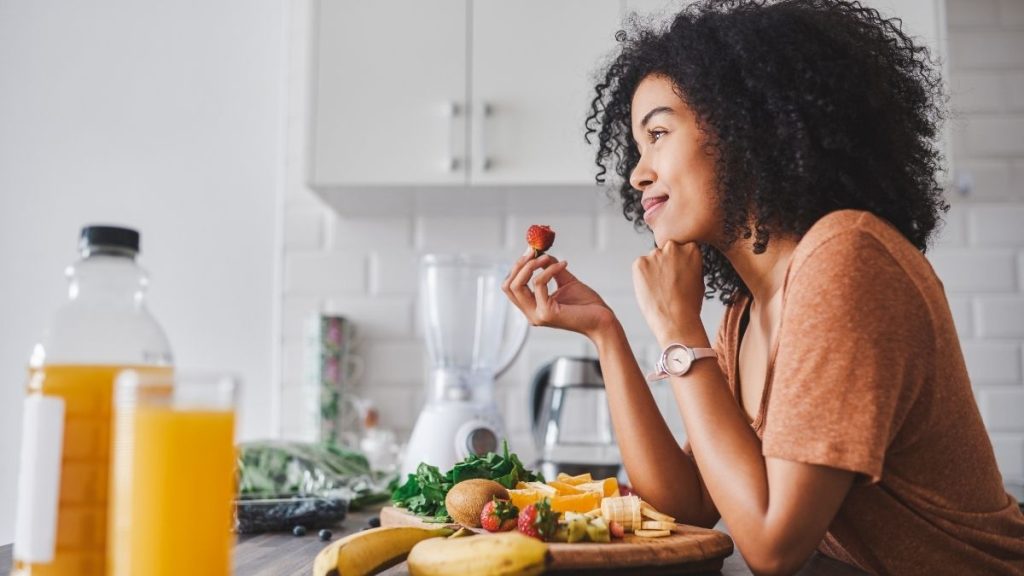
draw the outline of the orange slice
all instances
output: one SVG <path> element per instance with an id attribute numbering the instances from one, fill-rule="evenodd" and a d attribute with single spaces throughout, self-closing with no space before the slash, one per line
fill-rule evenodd
<path id="1" fill-rule="evenodd" d="M 516 489 L 512 490 L 507 490 L 512 504 L 521 510 L 530 504 L 534 504 L 544 497 L 544 494 L 536 490 L 528 489 Z"/>
<path id="2" fill-rule="evenodd" d="M 590 473 L 581 474 L 576 476 L 570 476 L 564 473 L 560 473 L 557 478 L 557 480 L 571 485 L 577 485 L 593 481 Z"/>
<path id="3" fill-rule="evenodd" d="M 553 511 L 558 512 L 574 512 L 584 514 L 592 510 L 601 506 L 602 495 L 592 492 L 587 492 L 587 493 L 571 495 L 556 495 L 551 500 L 551 506 Z"/>
<path id="4" fill-rule="evenodd" d="M 556 489 L 560 495 L 566 495 L 583 494 L 587 492 L 587 490 L 581 488 L 567 483 L 555 480 L 548 483 L 548 485 Z"/>

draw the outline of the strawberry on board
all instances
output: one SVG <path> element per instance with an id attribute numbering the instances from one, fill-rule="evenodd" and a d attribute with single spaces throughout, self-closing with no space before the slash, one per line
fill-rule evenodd
<path id="1" fill-rule="evenodd" d="M 557 525 L 558 514 L 552 511 L 549 500 L 545 498 L 536 503 L 525 506 L 519 515 L 517 527 L 519 532 L 525 535 L 545 541 L 551 539 L 554 535 Z"/>
<path id="2" fill-rule="evenodd" d="M 548 225 L 531 225 L 527 231 L 526 236 L 527 243 L 534 251 L 534 258 L 538 257 L 545 253 L 553 244 L 555 236 L 555 232 Z"/>
<path id="3" fill-rule="evenodd" d="M 490 532 L 502 532 L 509 531 L 515 528 L 519 511 L 510 501 L 494 497 L 491 501 L 486 503 L 481 512 L 480 518 L 481 526 L 486 530 Z"/>

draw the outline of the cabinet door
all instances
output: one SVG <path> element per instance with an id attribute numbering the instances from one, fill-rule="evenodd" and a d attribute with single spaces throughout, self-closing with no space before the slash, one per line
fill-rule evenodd
<path id="1" fill-rule="evenodd" d="M 593 94 L 594 74 L 605 56 L 615 48 L 614 34 L 620 25 L 620 2 L 612 0 L 472 0 L 470 6 L 472 26 L 471 41 L 471 183 L 479 184 L 594 184 L 594 149 L 584 142 L 584 123 Z"/>
<path id="2" fill-rule="evenodd" d="M 313 147 L 312 185 L 320 187 L 384 184 L 389 185 L 465 184 L 465 178 L 467 0 L 320 0 L 316 31 L 316 70 L 312 121 Z"/>

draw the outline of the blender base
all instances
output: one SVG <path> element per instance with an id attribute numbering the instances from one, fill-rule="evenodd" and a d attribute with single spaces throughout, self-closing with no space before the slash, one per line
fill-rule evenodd
<path id="1" fill-rule="evenodd" d="M 414 474 L 421 462 L 436 466 L 442 474 L 472 453 L 486 452 L 490 450 L 498 451 L 505 436 L 502 418 L 495 405 L 482 405 L 478 403 L 458 402 L 437 402 L 425 406 L 418 418 L 409 440 L 401 468 L 401 478 L 405 478 L 407 474 Z"/>

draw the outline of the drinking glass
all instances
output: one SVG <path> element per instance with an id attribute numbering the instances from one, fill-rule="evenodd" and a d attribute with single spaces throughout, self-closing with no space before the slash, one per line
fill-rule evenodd
<path id="1" fill-rule="evenodd" d="M 227 374 L 149 373 L 129 370 L 119 374 L 114 391 L 114 435 L 108 541 L 108 574 L 115 576 L 166 576 L 179 575 L 228 576 L 231 572 L 233 504 L 236 491 L 235 416 L 239 379 Z"/>

